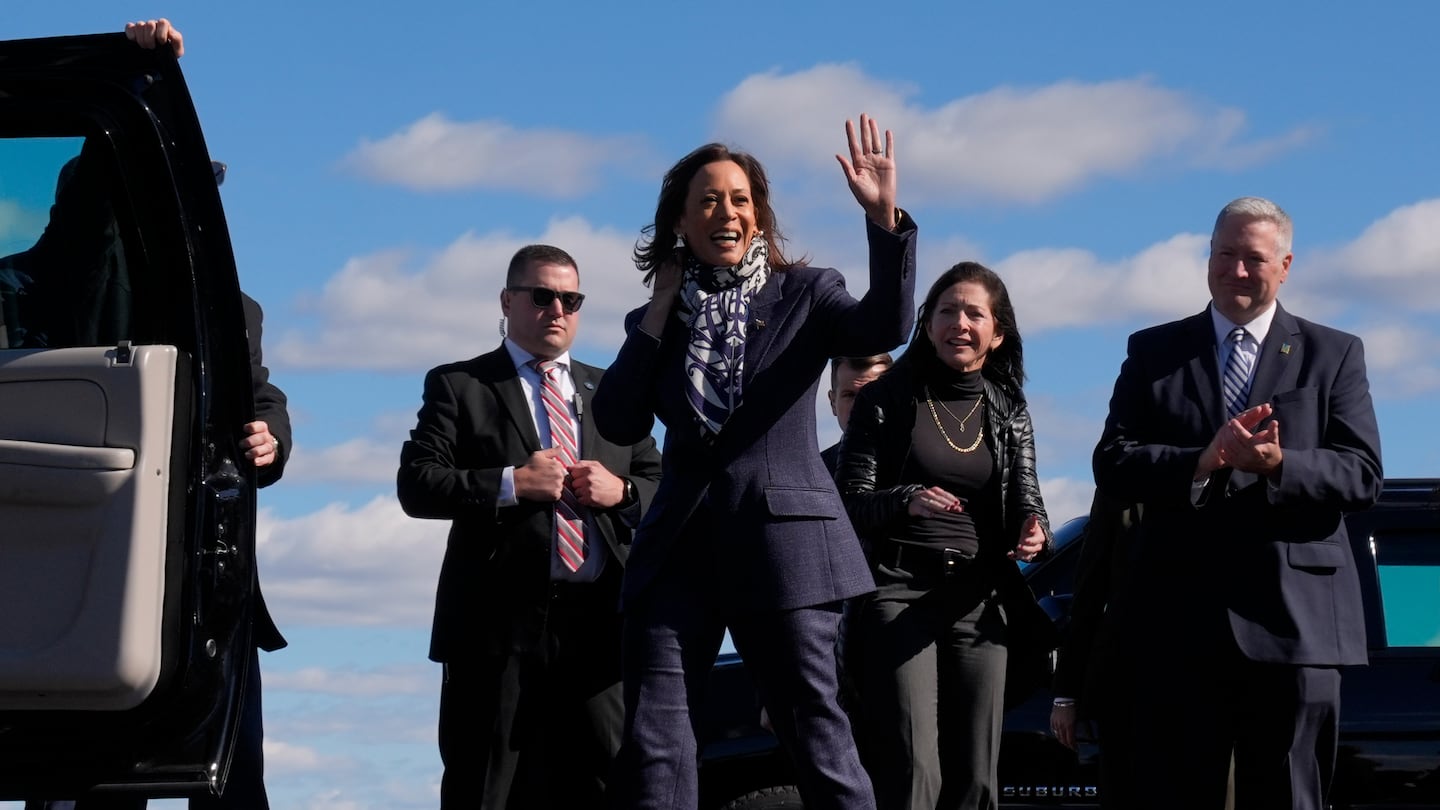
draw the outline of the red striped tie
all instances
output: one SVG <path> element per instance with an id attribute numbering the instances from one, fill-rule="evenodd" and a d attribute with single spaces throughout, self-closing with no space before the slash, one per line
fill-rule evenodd
<path id="1" fill-rule="evenodd" d="M 578 440 L 575 422 L 570 415 L 568 404 L 559 391 L 559 366 L 556 362 L 536 360 L 532 365 L 542 377 L 541 393 L 550 429 L 551 445 L 557 452 L 557 459 L 569 470 L 579 459 Z M 578 571 L 588 554 L 581 506 L 570 488 L 566 486 L 559 501 L 555 505 L 557 551 L 564 566 L 571 572 Z"/>

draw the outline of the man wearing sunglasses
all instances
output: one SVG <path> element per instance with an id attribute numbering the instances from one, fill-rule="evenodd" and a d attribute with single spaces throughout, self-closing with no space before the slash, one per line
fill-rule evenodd
<path id="1" fill-rule="evenodd" d="M 619 585 L 632 531 L 655 492 L 661 461 L 652 438 L 627 447 L 605 441 L 588 419 L 589 403 L 603 370 L 574 360 L 570 354 L 584 301 L 575 260 L 560 248 L 531 244 L 514 254 L 500 295 L 502 346 L 480 357 L 435 368 L 427 375 L 417 425 L 403 448 L 397 486 L 400 503 L 410 516 L 453 521 L 438 586 L 430 658 L 444 665 L 439 722 L 439 748 L 445 768 L 441 789 L 441 808 L 602 807 L 605 782 L 621 733 Z"/>

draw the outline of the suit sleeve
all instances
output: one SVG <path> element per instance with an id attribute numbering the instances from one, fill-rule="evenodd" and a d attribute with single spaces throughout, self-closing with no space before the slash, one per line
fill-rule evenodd
<path id="1" fill-rule="evenodd" d="M 1149 391 L 1147 381 L 1152 373 L 1147 366 L 1148 347 L 1145 332 L 1130 337 L 1126 358 L 1116 381 L 1104 430 L 1092 458 L 1093 471 L 1096 485 L 1122 501 L 1152 503 L 1172 507 L 1189 506 L 1190 483 L 1204 447 L 1184 447 L 1147 441 L 1150 419 L 1162 416 L 1163 403 L 1155 402 Z"/>
<path id="2" fill-rule="evenodd" d="M 463 415 L 464 408 L 448 374 L 442 369 L 433 369 L 426 375 L 422 404 L 411 437 L 402 447 L 400 465 L 397 475 L 397 497 L 407 515 L 418 518 L 453 519 L 460 516 L 498 518 L 499 510 L 497 503 L 503 465 L 480 469 L 469 469 L 461 466 L 461 439 L 471 429 Z"/>
<path id="3" fill-rule="evenodd" d="M 597 429 L 610 442 L 620 445 L 638 445 L 649 437 L 654 425 L 656 360 L 660 347 L 660 339 L 644 332 L 638 325 L 645 310 L 641 308 L 626 317 L 627 336 L 615 359 L 601 378 L 591 404 Z"/>
<path id="4" fill-rule="evenodd" d="M 1379 431 L 1368 383 L 1362 343 L 1358 337 L 1349 337 L 1326 403 L 1325 430 L 1318 447 L 1293 449 L 1287 447 L 1283 412 L 1277 407 L 1283 460 L 1279 475 L 1271 478 L 1267 491 L 1271 502 L 1277 505 L 1323 504 L 1345 511 L 1368 509 L 1379 497 L 1383 484 Z"/>
<path id="5" fill-rule="evenodd" d="M 661 473 L 661 456 L 652 437 L 646 436 L 643 440 L 632 445 L 629 470 L 621 476 L 627 478 L 634 484 L 637 497 L 636 503 L 618 511 L 618 517 L 630 528 L 636 528 L 655 496 Z"/>
<path id="6" fill-rule="evenodd" d="M 1117 534 L 1121 530 L 1123 506 L 1106 497 L 1098 488 L 1093 499 L 1080 549 L 1080 557 L 1076 568 L 1067 634 L 1057 659 L 1053 689 L 1056 694 L 1084 701 L 1085 676 L 1095 649 L 1099 627 L 1111 595 L 1111 559 Z"/>
<path id="7" fill-rule="evenodd" d="M 278 481 L 283 475 L 285 466 L 292 448 L 292 436 L 287 397 L 280 388 L 270 382 L 270 374 L 263 362 L 262 342 L 263 326 L 263 311 L 257 301 L 242 293 L 242 302 L 250 359 L 255 416 L 256 420 L 265 422 L 269 431 L 278 440 L 279 452 L 275 461 L 266 466 L 257 468 L 257 482 L 259 487 L 266 487 Z"/>
<path id="8" fill-rule="evenodd" d="M 829 356 L 867 356 L 891 350 L 909 338 L 914 319 L 915 251 L 917 229 L 913 220 L 906 214 L 894 233 L 865 218 L 869 248 L 869 288 L 858 302 L 846 291 L 843 277 L 837 272 L 827 273 L 822 277 L 817 295 L 816 312 L 830 313 Z"/>

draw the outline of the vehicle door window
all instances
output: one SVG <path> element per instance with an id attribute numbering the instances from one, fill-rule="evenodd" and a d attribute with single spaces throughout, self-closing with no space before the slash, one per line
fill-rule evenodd
<path id="1" fill-rule="evenodd" d="M 0 349 L 111 346 L 131 338 L 134 304 L 131 263 L 127 259 L 124 221 L 130 220 L 117 202 L 114 159 L 102 148 L 79 137 L 0 137 Z"/>
<path id="2" fill-rule="evenodd" d="M 1378 531 L 1374 538 L 1387 638 L 1390 647 L 1440 647 L 1440 612 L 1435 608 L 1440 602 L 1440 532 L 1426 531 Z"/>

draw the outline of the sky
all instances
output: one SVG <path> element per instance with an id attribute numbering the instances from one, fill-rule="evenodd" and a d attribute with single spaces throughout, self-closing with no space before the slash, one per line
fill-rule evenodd
<path id="1" fill-rule="evenodd" d="M 132 4 L 106 0 L 5 0 L 5 38 L 117 31 L 127 19 L 167 15 L 185 34 L 184 70 L 212 156 L 230 165 L 222 196 L 243 287 L 264 305 L 266 363 L 289 398 L 296 441 L 284 481 L 262 492 L 257 553 L 268 603 L 292 646 L 262 658 L 271 805 L 302 810 L 412 810 L 436 805 L 440 770 L 434 735 L 441 668 L 426 659 L 433 592 L 448 525 L 405 517 L 393 496 L 399 449 L 414 421 L 426 369 L 495 349 L 504 265 L 522 244 L 555 243 L 576 256 L 587 297 L 574 356 L 606 366 L 620 344 L 622 315 L 649 296 L 629 258 L 667 167 L 696 146 L 716 139 L 754 153 L 770 171 L 777 214 L 793 252 L 842 271 L 857 295 L 867 283 L 863 220 L 833 156 L 845 148 L 844 122 L 866 111 L 894 133 L 902 205 L 919 224 L 919 290 L 959 260 L 981 260 L 1004 276 L 1019 314 L 1044 498 L 1054 524 L 1085 511 L 1092 489 L 1089 461 L 1130 331 L 1202 310 L 1208 234 L 1216 213 L 1230 199 L 1252 194 L 1276 200 L 1295 218 L 1294 264 L 1279 297 L 1286 309 L 1363 337 L 1389 477 L 1440 474 L 1440 433 L 1433 424 L 1440 375 L 1440 163 L 1434 81 L 1440 73 L 1440 7 L 1426 2 L 1346 3 L 778 3 L 717 6 L 671 3 L 280 2 Z M 839 436 L 820 389 L 820 446 Z"/>

